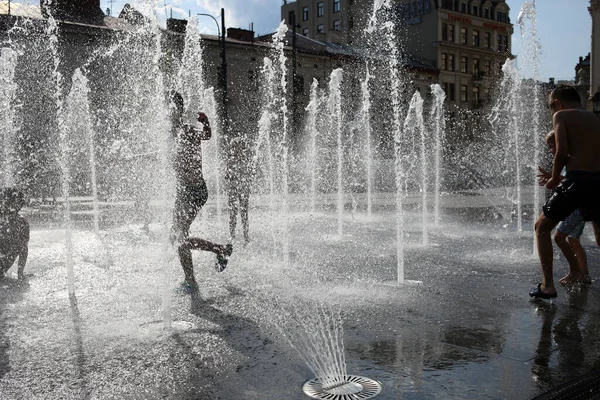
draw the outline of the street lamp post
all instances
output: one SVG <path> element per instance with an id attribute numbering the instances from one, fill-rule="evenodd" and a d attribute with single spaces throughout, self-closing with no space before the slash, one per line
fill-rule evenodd
<path id="1" fill-rule="evenodd" d="M 217 26 L 218 35 L 221 54 L 221 67 L 219 77 L 219 86 L 221 89 L 222 99 L 222 116 L 223 132 L 226 137 L 228 137 L 229 129 L 228 106 L 228 96 L 227 71 L 225 37 L 226 32 L 225 25 L 225 16 L 224 8 L 221 9 L 221 26 L 220 28 L 219 23 L 215 17 L 209 14 L 199 13 L 196 15 L 211 17 Z"/>

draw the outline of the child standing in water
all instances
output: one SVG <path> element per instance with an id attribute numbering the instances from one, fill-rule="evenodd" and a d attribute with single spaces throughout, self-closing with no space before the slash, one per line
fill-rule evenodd
<path id="1" fill-rule="evenodd" d="M 578 283 L 591 284 L 591 280 L 588 269 L 587 258 L 585 251 L 581 244 L 580 239 L 585 226 L 585 222 L 582 217 L 580 212 L 577 208 L 572 214 L 558 224 L 554 236 L 554 240 L 563 253 L 569 264 L 569 273 L 558 281 L 561 285 L 568 285 Z M 556 151 L 554 129 L 547 134 L 545 140 L 550 151 L 554 156 Z M 538 176 L 540 185 L 544 186 L 551 177 L 551 173 L 538 166 Z"/>
<path id="2" fill-rule="evenodd" d="M 24 270 L 28 255 L 28 246 L 30 235 L 30 230 L 28 222 L 19 213 L 24 204 L 24 197 L 22 192 L 14 188 L 8 188 L 0 189 L 0 280 L 4 280 L 6 272 L 13 266 L 18 257 L 18 276 L 19 280 L 25 279 Z"/>

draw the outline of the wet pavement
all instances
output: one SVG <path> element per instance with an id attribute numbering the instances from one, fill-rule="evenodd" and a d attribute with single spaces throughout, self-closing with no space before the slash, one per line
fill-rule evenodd
<path id="1" fill-rule="evenodd" d="M 281 255 L 281 223 L 261 211 L 250 215 L 254 241 L 245 248 L 237 243 L 227 271 L 215 273 L 213 256 L 194 254 L 200 288 L 199 297 L 177 291 L 181 273 L 176 261 L 161 243 L 158 224 L 146 235 L 137 224 L 110 226 L 97 238 L 88 229 L 78 228 L 74 234 L 75 296 L 67 295 L 63 231 L 34 222 L 27 272 L 34 274 L 25 285 L 14 280 L 14 270 L 0 286 L 0 399 L 184 399 L 263 400 L 304 399 L 302 384 L 315 376 L 302 359 L 313 350 L 280 330 L 298 330 L 318 342 L 328 335 L 311 326 L 315 303 L 340 313 L 343 324 L 344 353 L 348 373 L 376 379 L 384 386 L 379 399 L 529 399 L 600 367 L 600 286 L 596 280 L 589 288 L 559 288 L 555 302 L 531 301 L 528 293 L 540 279 L 540 270 L 533 252 L 531 232 L 516 232 L 514 223 L 502 220 L 484 208 L 459 207 L 461 200 L 454 197 L 439 227 L 430 227 L 428 246 L 422 246 L 419 210 L 407 214 L 406 279 L 423 281 L 419 286 L 386 284 L 396 279 L 396 239 L 393 213 L 382 211 L 367 219 L 363 212 L 347 213 L 342 237 L 338 237 L 335 215 L 300 213 L 290 215 L 290 264 L 284 266 Z M 192 227 L 196 234 L 219 241 L 226 241 L 226 218 L 208 215 Z M 581 240 L 587 252 L 592 278 L 599 277 L 600 254 L 589 226 Z M 163 329 L 163 265 L 168 264 L 171 279 L 166 285 L 172 308 L 173 330 Z M 566 260 L 556 259 L 555 278 L 566 274 Z"/>

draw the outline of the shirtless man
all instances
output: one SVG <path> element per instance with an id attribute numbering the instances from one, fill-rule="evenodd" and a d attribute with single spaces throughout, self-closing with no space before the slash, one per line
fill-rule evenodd
<path id="1" fill-rule="evenodd" d="M 30 235 L 30 230 L 28 222 L 18 213 L 24 204 L 23 193 L 16 189 L 12 188 L 5 188 L 0 191 L 0 280 L 4 279 L 6 273 L 13 265 L 18 257 L 18 276 L 19 280 L 25 279 L 24 270 L 28 255 L 28 246 Z"/>
<path id="2" fill-rule="evenodd" d="M 538 250 L 543 276 L 542 281 L 534 290 L 529 293 L 531 297 L 549 299 L 558 297 L 553 279 L 553 251 L 551 237 L 551 232 L 558 223 L 568 217 L 574 210 L 579 209 L 584 220 L 594 221 L 594 227 L 598 228 L 600 221 L 600 118 L 582 108 L 579 94 L 573 87 L 561 85 L 554 89 L 549 96 L 548 105 L 553 113 L 553 123 L 555 135 L 555 154 L 551 177 L 546 184 L 547 189 L 555 190 L 553 194 L 543 207 L 543 212 L 535 223 Z M 561 171 L 566 167 L 566 175 L 561 184 Z"/>
<path id="3" fill-rule="evenodd" d="M 567 285 L 579 283 L 584 284 L 591 284 L 591 279 L 589 275 L 586 252 L 581 244 L 580 239 L 585 227 L 585 223 L 578 208 L 573 213 L 564 220 L 559 223 L 554 234 L 554 240 L 564 255 L 569 265 L 569 273 L 558 281 L 561 285 Z M 556 142 L 554 129 L 546 135 L 546 143 L 552 155 L 556 152 L 555 146 Z M 543 169 L 542 167 L 538 167 L 539 174 L 538 175 L 540 185 L 545 186 L 548 180 L 552 178 L 552 173 Z"/>
<path id="4" fill-rule="evenodd" d="M 174 163 L 177 183 L 177 190 L 171 238 L 172 243 L 177 243 L 180 261 L 185 275 L 185 280 L 182 284 L 185 290 L 196 291 L 198 287 L 194 274 L 191 250 L 200 250 L 214 252 L 217 256 L 216 270 L 221 273 L 226 267 L 228 258 L 232 252 L 232 245 L 219 245 L 197 237 L 189 237 L 189 228 L 208 198 L 208 192 L 202 173 L 202 161 L 201 140 L 210 140 L 212 133 L 207 116 L 203 112 L 198 113 L 197 121 L 203 126 L 201 130 L 183 123 L 184 106 L 182 97 L 179 93 L 173 92 L 172 97 L 174 108 L 172 116 L 172 132 L 177 141 Z"/>

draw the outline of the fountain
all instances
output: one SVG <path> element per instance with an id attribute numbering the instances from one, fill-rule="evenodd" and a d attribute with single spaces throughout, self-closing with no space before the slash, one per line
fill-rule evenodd
<path id="1" fill-rule="evenodd" d="M 329 85 L 329 96 L 327 102 L 328 112 L 331 118 L 328 131 L 336 138 L 337 150 L 337 208 L 338 224 L 337 235 L 341 238 L 343 234 L 344 189 L 343 182 L 344 147 L 342 137 L 342 123 L 341 94 L 340 88 L 341 86 L 343 73 L 341 69 L 335 69 L 331 74 Z"/>
<path id="2" fill-rule="evenodd" d="M 318 154 L 318 145 L 317 141 L 319 134 L 317 127 L 317 118 L 319 105 L 318 88 L 318 81 L 314 78 L 311 85 L 310 100 L 306 108 L 308 114 L 307 119 L 307 132 L 310 138 L 309 162 L 310 178 L 310 183 L 311 205 L 310 209 L 313 214 L 316 210 L 317 188 Z"/>
<path id="3" fill-rule="evenodd" d="M 10 48 L 0 48 L 0 134 L 2 138 L 2 144 L 3 152 L 2 156 L 3 178 L 3 182 L 4 186 L 12 186 L 14 183 L 14 143 L 16 139 L 15 135 L 18 130 L 16 121 L 14 105 L 15 93 L 17 86 L 14 81 L 15 69 L 18 59 L 17 53 Z"/>
<path id="4" fill-rule="evenodd" d="M 185 98 L 187 119 L 193 120 L 195 110 L 202 109 L 209 115 L 216 139 L 203 148 L 211 200 L 215 194 L 215 218 L 207 218 L 193 228 L 212 236 L 222 234 L 221 164 L 227 140 L 219 129 L 219 110 L 211 83 L 204 73 L 205 50 L 196 20 L 190 18 L 180 58 L 169 59 L 151 6 L 137 5 L 150 22 L 120 33 L 118 44 L 108 46 L 67 74 L 56 47 L 48 46 L 54 55 L 53 75 L 60 149 L 66 244 L 62 264 L 55 261 L 53 233 L 35 227 L 31 262 L 38 275 L 26 297 L 30 305 L 41 292 L 52 305 L 55 294 L 40 281 L 58 282 L 54 265 L 67 266 L 69 294 L 77 290 L 83 294 L 77 304 L 77 324 L 87 324 L 77 331 L 80 372 L 99 375 L 95 396 L 192 398 L 200 393 L 217 398 L 291 398 L 301 389 L 292 382 L 304 381 L 303 392 L 316 399 L 372 398 L 384 392 L 377 381 L 350 374 L 351 370 L 368 372 L 376 380 L 384 381 L 388 397 L 404 389 L 395 379 L 413 380 L 425 386 L 432 374 L 453 370 L 443 346 L 452 343 L 451 324 L 469 316 L 444 308 L 465 280 L 502 272 L 510 280 L 513 264 L 520 261 L 519 253 L 506 255 L 504 249 L 489 248 L 489 238 L 517 248 L 514 236 L 451 215 L 441 217 L 445 134 L 444 93 L 439 85 L 431 86 L 432 99 L 425 124 L 427 100 L 407 89 L 400 66 L 404 59 L 397 45 L 398 25 L 378 19 L 391 11 L 392 1 L 376 1 L 366 33 L 371 40 L 383 33 L 383 49 L 358 72 L 332 68 L 326 97 L 319 93 L 319 82 L 313 79 L 306 113 L 307 168 L 295 171 L 290 142 L 291 128 L 286 28 L 282 23 L 267 49 L 270 55 L 262 60 L 259 121 L 248 136 L 253 139 L 251 162 L 259 167 L 251 211 L 254 239 L 246 248 L 236 248 L 227 270 L 219 275 L 210 269 L 209 255 L 195 254 L 196 273 L 201 283 L 200 294 L 190 297 L 173 293 L 173 278 L 181 272 L 168 239 L 174 188 L 170 165 L 169 89 L 179 90 Z M 78 249 L 85 240 L 86 225 L 72 213 L 73 193 L 92 198 L 94 231 L 117 256 L 110 268 L 82 257 Z M 343 219 L 349 177 L 366 182 L 366 216 Z M 497 107 L 493 121 L 498 132 L 510 131 L 523 136 L 516 98 Z M 504 162 L 515 167 L 518 181 L 527 181 L 526 139 L 513 135 Z M 434 324 L 436 332 L 427 331 L 413 349 L 416 366 L 410 365 L 403 336 L 413 325 L 417 332 Z M 18 116 L 9 113 L 2 130 L 4 163 L 9 159 L 11 139 L 19 129 Z M 464 336 L 479 338 L 500 330 L 495 321 L 485 313 L 486 323 Z M 406 265 L 437 288 L 411 288 L 405 276 Z M 144 202 L 151 213 L 148 233 L 141 233 L 134 221 Z M 15 110 L 14 86 L 2 85 L 1 110 Z M 37 317 L 61 334 L 60 308 Z M 14 71 L 19 59 L 3 47 L 0 60 L 3 71 Z M 505 88 L 512 93 L 518 91 L 514 65 L 507 62 Z M 12 340 L 11 358 L 23 363 L 18 345 L 42 342 L 35 336 L 27 340 Z M 0 378 L 0 390 L 20 381 L 17 366 L 5 382 Z M 395 351 L 371 353 L 388 335 Z M 480 298 L 463 291 L 460 299 L 470 306 L 481 303 Z M 384 140 L 394 144 L 386 161 L 377 146 Z M 6 307 L 19 327 L 21 305 Z M 387 107 L 382 113 L 375 88 L 383 88 Z M 50 20 L 49 42 L 57 45 L 56 25 Z M 96 92 L 100 82 L 108 87 L 108 102 Z M 521 216 L 524 201 L 517 185 L 515 198 Z M 272 334 L 263 321 L 276 323 L 280 336 Z M 379 285 L 395 273 L 394 289 Z M 295 349 L 303 365 L 285 351 L 290 346 Z M 72 162 L 76 150 L 86 158 L 84 162 Z M 428 315 L 426 310 L 439 309 L 453 313 Z M 56 364 L 63 365 L 73 357 L 55 357 Z M 283 393 L 262 393 L 269 384 Z M 497 259 L 496 270 L 486 269 L 490 259 Z M 18 332 L 0 329 L 0 339 Z M 432 240 L 445 244 L 438 249 L 428 245 Z M 354 83 L 355 93 L 348 93 L 346 83 Z M 355 212 L 362 197 L 352 198 Z M 265 306 L 256 300 L 262 296 L 269 298 Z M 482 351 L 479 347 L 473 357 L 480 361 Z M 51 340 L 50 350 L 63 349 Z M 493 292 L 493 301 L 506 294 Z M 428 229 L 444 222 L 443 229 Z M 292 189 L 297 176 L 300 189 Z M 186 325 L 185 335 L 176 327 Z M 432 296 L 438 304 L 427 303 Z"/>
<path id="5" fill-rule="evenodd" d="M 435 155 L 434 159 L 435 183 L 434 206 L 434 225 L 439 227 L 440 221 L 440 202 L 441 172 L 443 137 L 445 129 L 445 117 L 443 104 L 446 96 L 439 84 L 435 84 L 431 86 L 431 91 L 434 97 L 434 101 L 432 103 L 430 115 L 435 127 Z"/>

